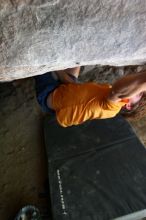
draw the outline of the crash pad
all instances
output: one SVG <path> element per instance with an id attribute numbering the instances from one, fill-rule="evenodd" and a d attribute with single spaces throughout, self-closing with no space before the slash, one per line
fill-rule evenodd
<path id="1" fill-rule="evenodd" d="M 143 145 L 138 138 L 129 123 L 120 116 L 110 119 L 89 121 L 81 125 L 64 128 L 59 125 L 54 118 L 50 118 L 47 116 L 44 121 L 44 126 L 45 142 L 48 161 L 48 169 L 49 183 L 52 207 L 52 212 L 54 220 L 110 220 L 115 219 L 128 220 L 138 220 L 138 218 L 146 216 L 146 151 Z"/>

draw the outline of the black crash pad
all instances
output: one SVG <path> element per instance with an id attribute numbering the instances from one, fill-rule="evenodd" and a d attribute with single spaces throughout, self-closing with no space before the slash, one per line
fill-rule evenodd
<path id="1" fill-rule="evenodd" d="M 119 116 L 115 118 L 106 120 L 96 120 L 85 123 L 79 126 L 74 126 L 67 128 L 63 128 L 58 125 L 55 119 L 45 118 L 44 125 L 45 140 L 48 160 L 48 168 L 52 209 L 54 220 L 109 220 L 141 211 L 145 210 L 146 206 L 146 150 L 137 137 L 131 127 L 122 117 Z M 123 218 L 126 219 L 133 219 L 137 220 L 137 218 Z"/>

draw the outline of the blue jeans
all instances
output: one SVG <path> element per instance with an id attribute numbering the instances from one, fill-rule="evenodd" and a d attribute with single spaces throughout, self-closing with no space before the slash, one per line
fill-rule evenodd
<path id="1" fill-rule="evenodd" d="M 52 75 L 52 72 L 48 72 L 42 75 L 39 75 L 34 77 L 35 81 L 36 94 L 38 103 L 39 103 L 43 112 L 47 112 L 53 114 L 55 113 L 55 111 L 48 107 L 47 104 L 47 98 L 49 94 L 55 90 L 58 86 L 62 84 L 63 83 L 59 80 L 55 80 Z M 74 76 L 70 74 L 68 74 L 74 81 L 76 84 L 78 81 L 78 79 Z"/>
<path id="2" fill-rule="evenodd" d="M 57 80 L 54 79 L 51 73 L 53 72 L 49 72 L 42 75 L 39 75 L 34 77 L 35 81 L 35 85 L 36 93 L 37 100 L 40 105 L 43 112 L 47 112 L 53 114 L 55 113 L 55 111 L 48 107 L 47 104 L 47 99 L 48 95 L 56 89 L 61 83 L 61 81 Z"/>

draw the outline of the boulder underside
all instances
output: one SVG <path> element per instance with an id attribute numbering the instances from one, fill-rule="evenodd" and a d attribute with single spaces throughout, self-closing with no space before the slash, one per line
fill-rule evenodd
<path id="1" fill-rule="evenodd" d="M 0 6 L 0 81 L 6 81 L 41 74 L 48 71 L 83 65 L 96 65 L 94 64 L 119 66 L 132 65 L 140 65 L 146 63 L 146 1 L 140 0 L 83 0 L 34 0 L 24 0 L 20 1 L 14 0 L 2 0 Z"/>

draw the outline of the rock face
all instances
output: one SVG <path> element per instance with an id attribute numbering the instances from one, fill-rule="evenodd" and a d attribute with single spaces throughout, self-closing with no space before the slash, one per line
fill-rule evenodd
<path id="1" fill-rule="evenodd" d="M 41 74 L 47 71 L 82 65 L 91 65 L 95 64 L 108 65 L 126 65 L 141 64 L 146 61 L 146 1 L 142 0 L 83 0 L 23 0 L 19 1 L 15 0 L 1 0 L 0 7 L 0 81 L 10 80 Z"/>

